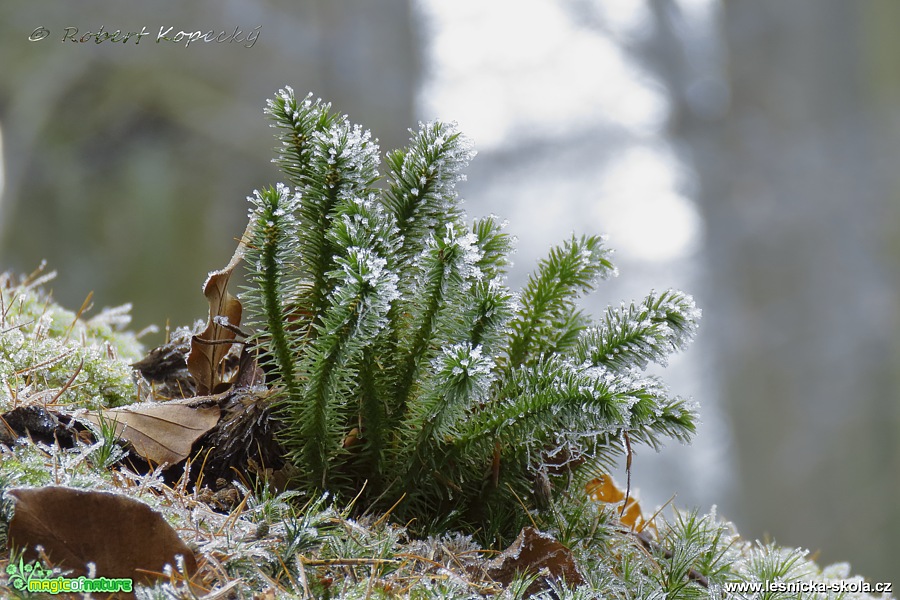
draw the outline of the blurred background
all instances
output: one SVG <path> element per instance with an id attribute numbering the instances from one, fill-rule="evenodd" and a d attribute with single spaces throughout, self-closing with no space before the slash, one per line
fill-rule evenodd
<path id="1" fill-rule="evenodd" d="M 100 0 L 0 2 L 0 269 L 29 272 L 44 260 L 60 274 L 52 284 L 55 299 L 76 310 L 91 290 L 97 307 L 133 302 L 134 328 L 187 324 L 207 314 L 200 288 L 208 271 L 225 266 L 245 223 L 248 193 L 280 179 L 270 160 L 274 141 L 262 112 L 265 100 L 284 84 L 326 99 L 379 137 L 383 150 L 403 145 L 418 120 L 457 120 L 479 151 L 461 191 L 470 217 L 493 213 L 508 218 L 520 245 L 510 283 L 518 288 L 547 249 L 571 233 L 608 233 L 621 274 L 585 303 L 593 311 L 672 286 L 693 293 L 704 312 L 701 335 L 690 351 L 674 359 L 664 375 L 675 392 L 699 401 L 704 422 L 693 446 L 637 450 L 633 479 L 645 506 L 661 505 L 674 493 L 676 506 L 717 507 L 747 537 L 809 548 L 823 565 L 845 560 L 870 580 L 900 582 L 900 434 L 900 4 L 890 0 L 732 0 L 498 0 L 490 3 L 473 0 L 224 0 L 144 5 Z M 159 28 L 259 34 L 254 43 L 155 43 Z M 150 31 L 139 43 L 62 42 L 67 27 L 96 32 L 102 24 L 106 31 Z M 39 26 L 50 32 L 46 40 L 28 41 Z"/>

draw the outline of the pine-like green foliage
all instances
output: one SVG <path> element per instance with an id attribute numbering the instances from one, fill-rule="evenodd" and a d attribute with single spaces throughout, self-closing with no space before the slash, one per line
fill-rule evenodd
<path id="1" fill-rule="evenodd" d="M 288 87 L 267 105 L 282 144 L 276 160 L 291 183 L 256 192 L 252 202 L 248 259 L 250 284 L 243 294 L 265 361 L 280 391 L 276 412 L 284 424 L 281 440 L 301 476 L 298 486 L 311 492 L 328 491 L 346 499 L 363 492 L 361 506 L 386 509 L 402 498 L 394 514 L 415 519 L 417 528 L 450 527 L 482 528 L 484 538 L 515 536 L 527 508 L 545 505 L 538 483 L 548 481 L 556 494 L 621 453 L 623 436 L 657 445 L 663 436 L 686 441 L 694 431 L 696 415 L 682 399 L 671 397 L 661 382 L 642 373 L 649 362 L 664 363 L 668 354 L 685 346 L 697 327 L 699 313 L 689 296 L 673 291 L 651 294 L 642 302 L 610 310 L 596 323 L 576 308 L 576 301 L 615 271 L 601 237 L 574 237 L 550 251 L 517 299 L 504 282 L 512 240 L 493 216 L 467 223 L 454 189 L 473 153 L 467 140 L 450 124 L 428 123 L 413 134 L 408 148 L 388 153 L 386 183 L 377 188 L 379 149 L 368 133 L 309 97 L 298 101 Z"/>

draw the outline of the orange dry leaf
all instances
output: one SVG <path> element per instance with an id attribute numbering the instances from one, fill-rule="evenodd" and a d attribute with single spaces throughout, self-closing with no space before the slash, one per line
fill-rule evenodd
<path id="1" fill-rule="evenodd" d="M 585 486 L 585 490 L 590 500 L 611 504 L 619 504 L 625 501 L 626 494 L 616 484 L 610 475 L 603 475 L 591 480 Z M 637 500 L 633 497 L 629 497 L 623 509 L 619 508 L 619 519 L 622 524 L 635 531 L 640 532 L 649 526 L 655 529 L 652 518 L 646 519 Z"/>
<path id="2" fill-rule="evenodd" d="M 587 493 L 591 500 L 607 503 L 617 503 L 623 501 L 625 497 L 625 493 L 617 487 L 611 476 L 607 475 L 602 475 L 598 478 L 593 479 L 584 486 Z"/>
<path id="3" fill-rule="evenodd" d="M 620 522 L 631 529 L 639 532 L 644 530 L 650 522 L 646 520 L 642 513 L 641 508 L 637 500 L 632 497 L 627 502 L 624 510 L 620 516 Z"/>

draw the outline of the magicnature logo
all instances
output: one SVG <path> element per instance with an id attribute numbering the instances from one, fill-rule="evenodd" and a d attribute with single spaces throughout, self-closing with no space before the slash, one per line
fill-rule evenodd
<path id="1" fill-rule="evenodd" d="M 54 594 L 67 593 L 90 593 L 133 592 L 133 582 L 131 578 L 120 579 L 79 577 L 75 578 L 64 577 L 47 568 L 38 561 L 27 563 L 20 557 L 17 563 L 12 561 L 7 567 L 8 585 L 17 591 Z"/>

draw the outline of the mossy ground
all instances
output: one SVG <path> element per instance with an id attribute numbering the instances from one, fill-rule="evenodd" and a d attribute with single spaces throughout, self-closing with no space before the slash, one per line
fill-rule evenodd
<path id="1" fill-rule="evenodd" d="M 161 470 L 140 474 L 115 464 L 119 448 L 97 429 L 92 439 L 86 438 L 69 449 L 22 439 L 0 447 L 0 489 L 54 485 L 113 491 L 141 500 L 160 512 L 197 555 L 199 568 L 191 587 L 177 569 L 155 587 L 136 590 L 139 598 L 423 598 L 522 597 L 537 575 L 523 576 L 504 587 L 489 577 L 487 566 L 504 548 L 482 548 L 470 536 L 451 531 L 423 539 L 412 534 L 414 523 L 395 523 L 389 514 L 367 514 L 363 507 L 332 502 L 327 495 L 311 497 L 292 491 L 275 492 L 267 485 L 235 480 L 228 500 L 187 485 L 188 477 L 167 484 Z M 638 535 L 620 523 L 617 506 L 594 502 L 574 491 L 554 501 L 549 510 L 529 515 L 535 525 L 569 548 L 586 583 L 572 590 L 560 582 L 542 592 L 546 598 L 646 598 L 754 597 L 865 598 L 882 596 L 863 592 L 767 594 L 725 592 L 725 584 L 744 582 L 846 582 L 846 589 L 864 585 L 864 579 L 852 576 L 846 563 L 820 569 L 803 551 L 741 540 L 732 524 L 714 515 L 671 510 L 654 518 L 655 528 Z M 128 310 L 103 311 L 93 318 L 61 308 L 43 289 L 40 274 L 23 280 L 0 275 L 0 407 L 4 412 L 20 405 L 41 404 L 66 413 L 130 403 L 138 397 L 130 363 L 138 359 L 143 349 L 134 334 L 125 330 Z M 5 528 L 15 507 L 4 494 L 0 522 L 0 545 L 6 546 Z M 0 581 L 0 594 L 13 597 L 20 593 Z M 4 573 L 12 557 L 4 550 L 0 563 Z"/>

